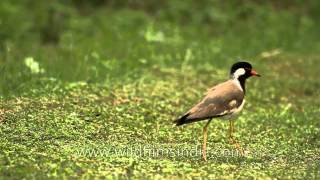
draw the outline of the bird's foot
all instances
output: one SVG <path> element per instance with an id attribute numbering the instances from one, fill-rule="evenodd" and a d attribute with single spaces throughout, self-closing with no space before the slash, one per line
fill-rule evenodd
<path id="1" fill-rule="evenodd" d="M 206 145 L 204 145 L 202 151 L 202 157 L 204 161 L 207 161 L 206 154 Z"/>
<path id="2" fill-rule="evenodd" d="M 203 154 L 203 160 L 206 161 L 207 161 L 206 155 Z"/>
<path id="3" fill-rule="evenodd" d="M 239 152 L 241 156 L 245 156 L 245 152 L 243 148 L 238 144 L 235 145 L 238 152 Z"/>
<path id="4" fill-rule="evenodd" d="M 234 145 L 237 150 L 240 154 L 241 156 L 245 156 L 245 151 L 244 150 L 238 142 L 232 137 L 230 137 L 230 143 Z"/>

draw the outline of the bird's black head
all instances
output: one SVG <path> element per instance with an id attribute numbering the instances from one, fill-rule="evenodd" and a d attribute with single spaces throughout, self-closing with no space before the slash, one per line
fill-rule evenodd
<path id="1" fill-rule="evenodd" d="M 231 68 L 230 74 L 231 78 L 237 80 L 240 84 L 243 91 L 245 92 L 245 83 L 246 79 L 252 76 L 260 76 L 257 72 L 252 69 L 252 65 L 250 63 L 246 62 L 238 62 L 234 64 L 233 64 Z"/>
<path id="2" fill-rule="evenodd" d="M 238 62 L 234 64 L 233 64 L 231 68 L 230 74 L 232 78 L 241 79 L 246 79 L 252 76 L 260 76 L 256 71 L 252 70 L 252 65 L 250 63 L 246 62 Z"/>

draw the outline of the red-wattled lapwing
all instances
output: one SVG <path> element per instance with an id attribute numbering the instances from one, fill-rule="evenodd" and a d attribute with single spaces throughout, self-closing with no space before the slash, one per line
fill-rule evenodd
<path id="1" fill-rule="evenodd" d="M 176 125 L 178 126 L 199 121 L 204 120 L 209 120 L 206 124 L 203 129 L 203 147 L 202 152 L 203 158 L 206 162 L 206 150 L 207 132 L 207 128 L 209 124 L 213 118 L 225 117 L 230 119 L 230 123 L 229 134 L 230 142 L 234 145 L 243 156 L 244 152 L 240 145 L 237 143 L 233 136 L 234 128 L 234 122 L 231 117 L 233 117 L 241 111 L 244 105 L 245 101 L 245 83 L 246 79 L 252 76 L 260 76 L 256 71 L 252 70 L 251 64 L 247 62 L 238 62 L 232 65 L 230 73 L 230 80 L 217 85 L 213 87 L 208 91 L 206 96 L 196 105 L 192 108 L 180 118 L 175 121 Z"/>

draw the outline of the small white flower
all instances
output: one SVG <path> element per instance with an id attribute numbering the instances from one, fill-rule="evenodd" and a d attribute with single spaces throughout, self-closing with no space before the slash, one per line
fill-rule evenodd
<path id="1" fill-rule="evenodd" d="M 33 57 L 26 57 L 24 60 L 25 65 L 29 68 L 32 74 L 36 74 L 43 73 L 45 72 L 43 68 L 40 68 L 40 66 L 38 62 L 33 59 Z"/>
<path id="2" fill-rule="evenodd" d="M 163 42 L 165 39 L 164 33 L 161 31 L 155 31 L 155 29 L 151 26 L 149 26 L 146 31 L 144 35 L 145 39 L 149 42 Z"/>

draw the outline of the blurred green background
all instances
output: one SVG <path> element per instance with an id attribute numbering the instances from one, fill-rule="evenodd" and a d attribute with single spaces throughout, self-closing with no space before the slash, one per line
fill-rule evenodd
<path id="1" fill-rule="evenodd" d="M 41 1 L 21 0 L 17 2 L 9 0 L 2 0 L 0 4 L 0 66 L 1 70 L 0 85 L 0 96 L 18 95 L 32 88 L 39 86 L 39 80 L 45 78 L 54 79 L 64 82 L 84 81 L 90 83 L 118 83 L 131 82 L 140 78 L 146 74 L 153 74 L 154 68 L 179 67 L 183 64 L 185 51 L 189 48 L 195 56 L 189 63 L 195 66 L 206 64 L 224 68 L 232 62 L 241 58 L 252 60 L 261 59 L 258 54 L 276 49 L 287 52 L 298 53 L 314 53 L 319 52 L 319 27 L 320 5 L 319 1 L 305 1 L 299 0 L 289 1 L 237 1 L 227 2 L 220 0 L 206 0 L 197 2 L 190 0 L 182 1 L 176 0 L 150 1 L 132 0 L 98 0 L 88 1 L 82 0 L 48 1 Z M 25 62 L 25 58 L 32 58 L 43 69 L 43 73 L 31 73 Z"/>
<path id="2" fill-rule="evenodd" d="M 320 99 L 319 63 L 320 53 L 320 0 L 237 0 L 233 1 L 215 0 L 90 0 L 18 0 L 0 0 L 0 179 L 61 179 L 70 177 L 88 179 L 95 177 L 114 179 L 189 179 L 197 177 L 216 179 L 254 178 L 267 179 L 319 179 L 320 165 Z M 203 122 L 175 128 L 172 122 L 198 101 L 209 87 L 227 79 L 230 66 L 238 60 L 248 60 L 263 77 L 248 80 L 245 108 L 236 123 L 236 137 L 248 153 L 245 157 L 221 154 L 224 150 L 234 152 L 226 137 L 228 122 L 216 120 L 210 124 L 207 147 L 209 153 L 217 152 L 217 156 L 208 156 L 208 162 L 203 162 L 200 155 L 191 157 L 182 155 L 173 157 L 163 156 L 156 157 L 119 154 L 92 154 L 91 150 L 120 149 L 140 146 L 158 149 L 189 150 L 195 147 L 201 147 Z"/>

